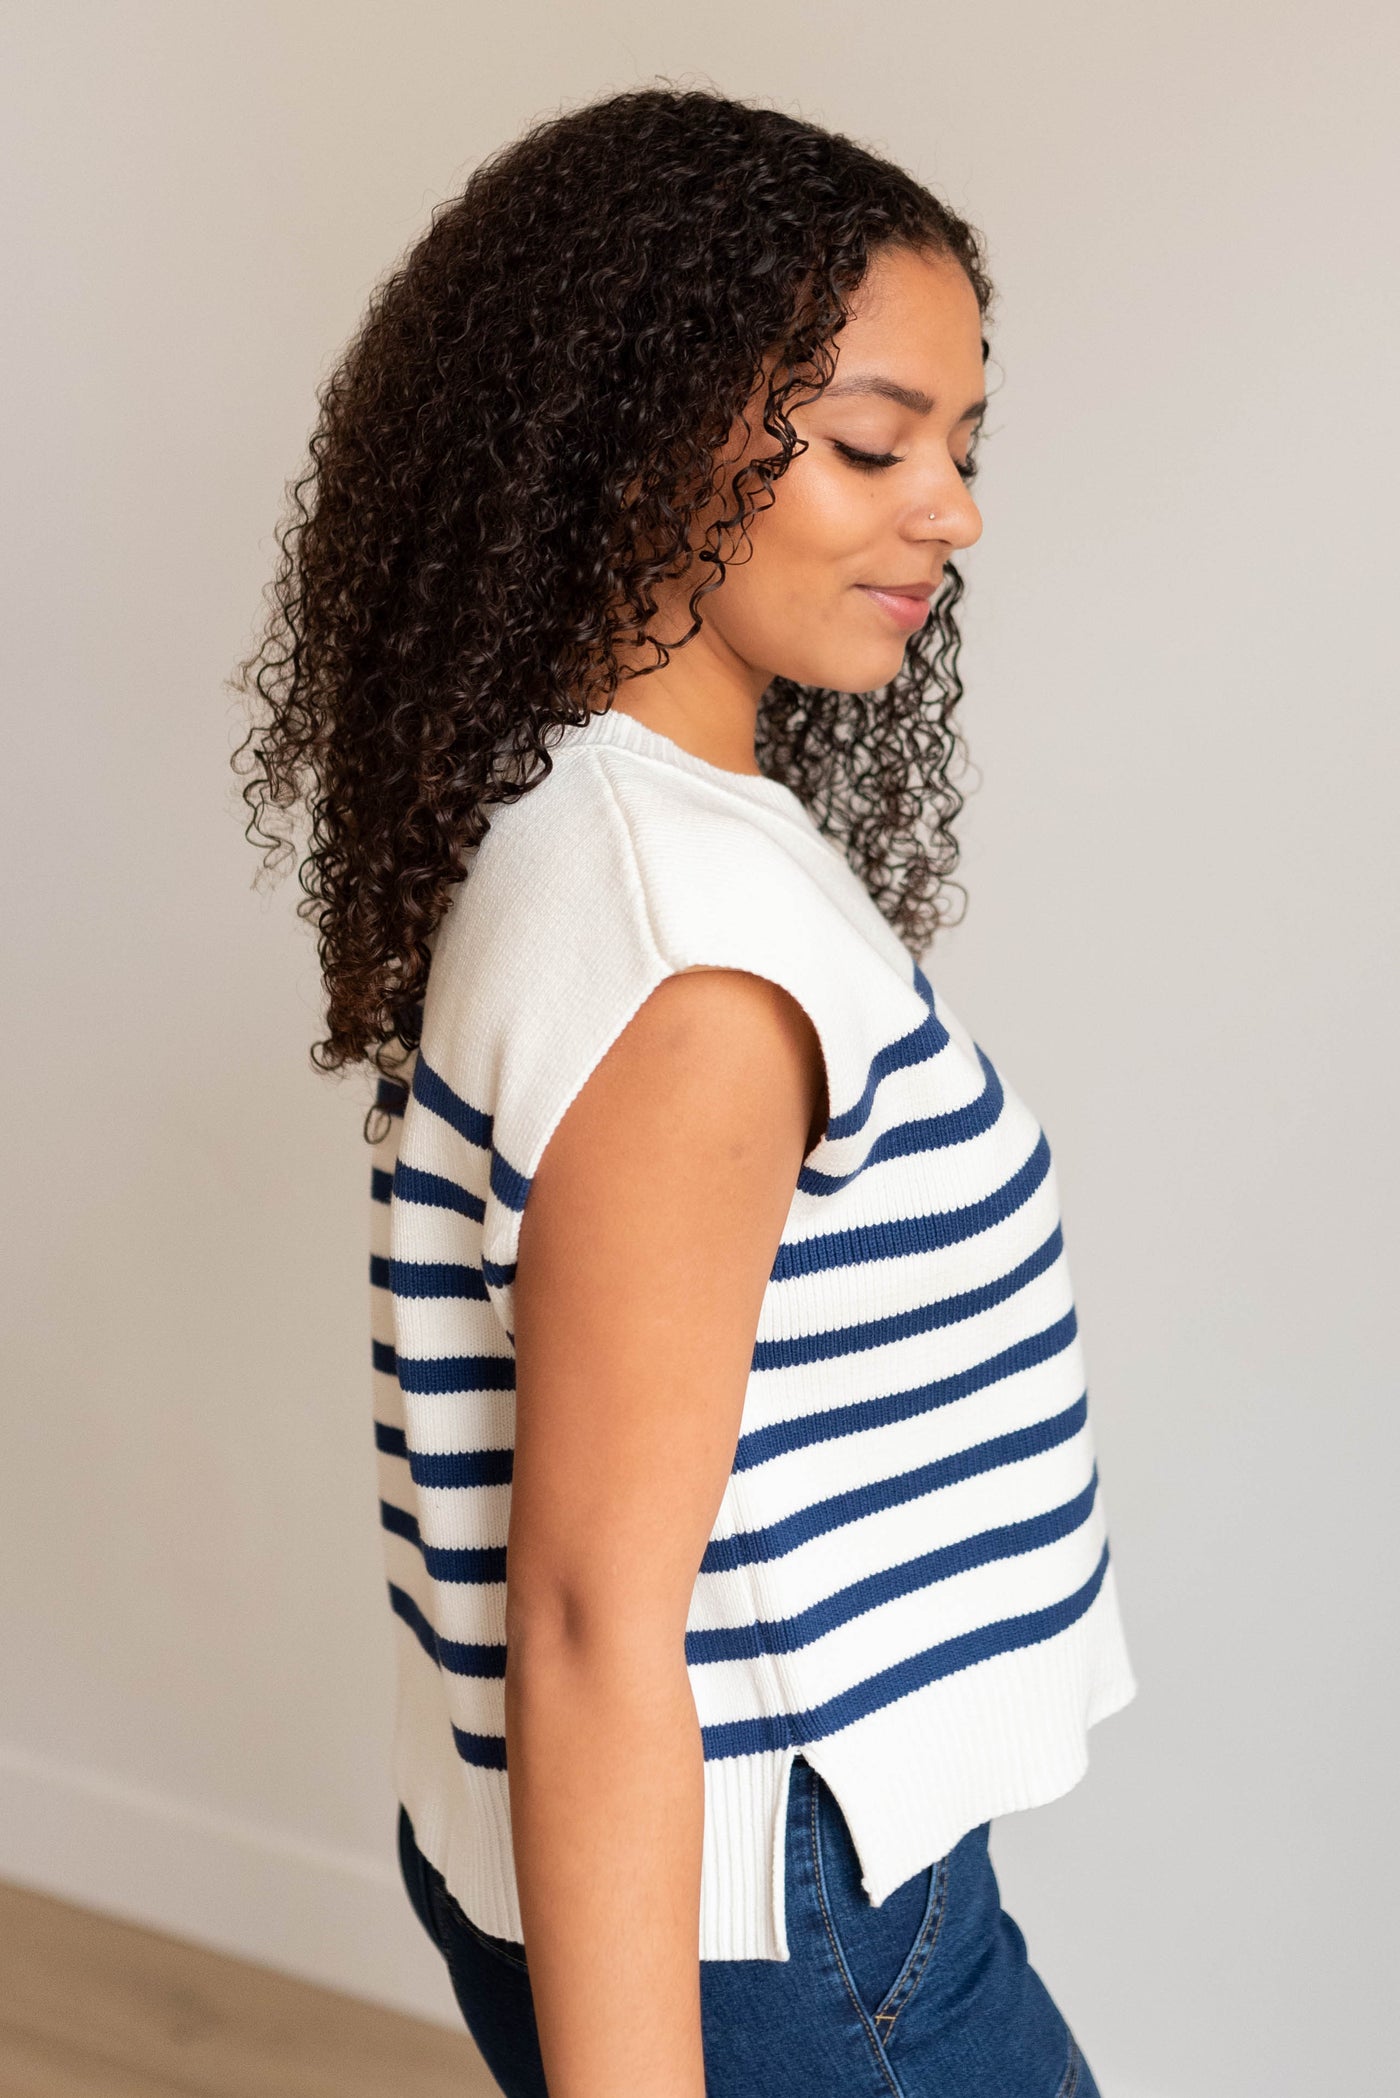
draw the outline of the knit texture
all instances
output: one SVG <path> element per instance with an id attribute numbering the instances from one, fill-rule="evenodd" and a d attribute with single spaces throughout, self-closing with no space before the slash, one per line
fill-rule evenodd
<path id="1" fill-rule="evenodd" d="M 660 981 L 696 965 L 746 969 L 783 986 L 811 1016 L 826 1061 L 830 1122 L 802 1166 L 760 1311 L 734 1463 L 692 1592 L 684 1646 L 704 1748 L 705 1812 L 699 1956 L 786 1959 L 783 1840 L 790 1761 L 800 1750 L 837 1795 L 875 1903 L 985 1820 L 1062 1795 L 1087 1768 L 1087 1729 L 1136 1693 L 1121 1627 L 1053 1167 L 1044 1132 L 900 941 L 844 858 L 785 786 L 711 765 L 623 713 L 564 729 L 549 776 L 515 803 L 498 807 L 438 930 L 424 1003 L 421 1046 L 403 1083 L 379 1081 L 389 1126 L 373 1155 L 371 1283 L 374 1407 L 386 1565 L 399 1661 L 394 1779 L 423 1849 L 469 1917 L 490 1934 L 523 1938 L 511 1849 L 504 1720 L 506 1554 L 514 1425 L 513 1283 L 522 1213 L 547 1141 L 591 1071 Z"/>

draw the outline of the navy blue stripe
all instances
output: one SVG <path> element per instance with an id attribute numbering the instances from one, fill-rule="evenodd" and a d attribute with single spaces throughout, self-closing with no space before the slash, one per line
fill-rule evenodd
<path id="1" fill-rule="evenodd" d="M 815 1537 L 950 1486 L 1054 1449 L 1078 1433 L 1087 1417 L 1087 1394 L 1059 1414 L 911 1469 L 811 1504 L 762 1529 L 746 1529 L 734 1538 L 715 1538 L 705 1546 L 700 1573 L 719 1573 L 780 1558 Z M 396 1520 L 384 1519 L 384 1525 L 420 1547 L 430 1574 L 454 1582 L 490 1582 L 506 1579 L 506 1549 L 502 1545 L 451 1551 L 422 1544 L 416 1521 L 401 1508 L 382 1502 Z M 450 1452 L 407 1452 L 411 1474 L 419 1485 L 502 1485 L 512 1476 L 513 1450 Z"/>
<path id="2" fill-rule="evenodd" d="M 1056 1325 L 957 1375 L 903 1392 L 770 1425 L 739 1439 L 732 1471 L 742 1471 L 794 1449 L 917 1416 L 1045 1359 L 1069 1344 L 1077 1329 L 1073 1309 Z M 1085 1396 L 1050 1421 L 1005 1435 L 939 1461 L 949 1479 L 962 1478 L 1031 1455 L 1078 1431 L 1087 1403 Z M 412 1454 L 413 1477 L 420 1484 L 452 1489 L 511 1483 L 514 1452 L 508 1448 Z M 463 1358 L 395 1359 L 393 1350 L 374 1342 L 375 1367 L 400 1375 L 401 1388 L 409 1391 L 511 1388 L 479 1379 L 471 1386 L 450 1381 L 461 1373 Z M 701 1570 L 717 1570 L 719 1553 L 738 1550 L 738 1539 L 711 1543 Z M 513 1366 L 510 1357 L 466 1358 L 470 1363 Z M 731 1563 L 751 1563 L 753 1554 Z M 438 1385 L 429 1380 L 433 1373 L 443 1378 Z M 743 1533 L 744 1537 L 762 1537 L 763 1532 Z M 895 1482 L 886 1482 L 878 1490 L 890 1490 Z"/>
<path id="3" fill-rule="evenodd" d="M 371 1281 L 378 1286 L 386 1287 L 397 1297 L 410 1300 L 437 1299 L 489 1301 L 485 1279 L 480 1269 L 462 1264 L 442 1262 L 415 1262 L 371 1256 Z"/>
<path id="4" fill-rule="evenodd" d="M 1087 1521 L 1094 1505 L 1098 1476 L 1096 1466 L 1088 1486 L 1071 1500 L 1041 1515 L 989 1529 L 854 1582 L 792 1617 L 687 1633 L 685 1647 L 687 1662 L 710 1663 L 795 1653 L 842 1625 L 889 1602 L 1000 1559 L 1021 1555 L 1062 1539 Z"/>
<path id="5" fill-rule="evenodd" d="M 409 1627 L 415 1634 L 423 1650 L 434 1663 L 440 1665 L 435 1636 L 431 1625 L 411 1597 L 390 1581 L 388 1586 L 391 1608 Z"/>
<path id="6" fill-rule="evenodd" d="M 440 1357 L 405 1357 L 401 1352 L 396 1359 L 397 1380 L 405 1393 L 440 1395 L 458 1395 L 477 1391 L 515 1389 L 515 1361 L 511 1355 L 483 1355 Z"/>
<path id="7" fill-rule="evenodd" d="M 804 1165 L 799 1174 L 797 1186 L 803 1192 L 821 1196 L 837 1194 L 871 1166 L 895 1158 L 907 1157 L 969 1141 L 995 1126 L 1005 1100 L 1000 1079 L 984 1053 L 974 1044 L 984 1073 L 984 1086 L 977 1098 L 964 1106 L 896 1124 L 878 1136 L 858 1163 L 844 1174 L 829 1173 Z"/>
<path id="8" fill-rule="evenodd" d="M 958 1400 L 1014 1374 L 1048 1360 L 1071 1345 L 1077 1334 L 1077 1315 L 1072 1306 L 1058 1322 L 959 1372 L 898 1392 L 794 1417 L 740 1436 L 732 1469 L 739 1472 L 794 1450 L 918 1416 Z"/>
<path id="9" fill-rule="evenodd" d="M 405 1539 L 421 1550 L 427 1570 L 433 1578 L 454 1583 L 487 1585 L 505 1580 L 506 1547 L 452 1548 L 432 1547 L 423 1541 L 416 1518 L 404 1510 L 381 1499 L 380 1505 L 381 1521 L 384 1529 Z"/>
<path id="10" fill-rule="evenodd" d="M 414 1632 L 426 1654 L 441 1667 L 456 1675 L 479 1678 L 503 1678 L 505 1673 L 506 1649 L 504 1644 L 480 1645 L 448 1640 L 438 1635 L 413 1598 L 391 1581 L 388 1585 L 392 1609 Z"/>
<path id="11" fill-rule="evenodd" d="M 490 1548 L 437 1548 L 425 1544 L 421 1546 L 426 1569 L 435 1580 L 472 1585 L 490 1585 L 505 1581 L 506 1551 L 505 1546 Z"/>
<path id="12" fill-rule="evenodd" d="M 505 1206 L 523 1213 L 532 1179 L 523 1174 L 510 1164 L 499 1151 L 493 1150 L 490 1167 L 490 1183 L 492 1191 Z"/>
<path id="13" fill-rule="evenodd" d="M 429 1453 L 414 1451 L 409 1454 L 411 1476 L 418 1486 L 437 1488 L 462 1489 L 511 1483 L 514 1453 L 508 1447 L 464 1452 Z"/>
<path id="14" fill-rule="evenodd" d="M 478 1194 L 439 1173 L 424 1173 L 421 1166 L 407 1166 L 400 1157 L 395 1166 L 395 1200 L 399 1202 L 415 1202 L 424 1208 L 448 1208 L 460 1217 L 470 1217 L 473 1223 L 485 1223 L 488 1207 Z M 514 1260 L 507 1268 L 494 1261 L 482 1261 L 490 1282 L 514 1282 Z"/>
<path id="15" fill-rule="evenodd" d="M 404 1114 L 410 1090 L 406 1083 L 381 1075 L 376 1085 L 375 1104 L 395 1118 L 400 1117 Z"/>
<path id="16" fill-rule="evenodd" d="M 927 1017 L 907 1035 L 881 1049 L 871 1062 L 862 1093 L 852 1107 L 831 1116 L 825 1133 L 828 1139 L 837 1139 L 855 1133 L 868 1121 L 879 1086 L 885 1076 L 928 1060 L 942 1051 L 949 1041 L 949 1035 L 930 1007 Z"/>
<path id="17" fill-rule="evenodd" d="M 408 1450 L 407 1435 L 384 1420 L 375 1420 L 374 1425 L 374 1442 L 386 1455 L 406 1458 L 413 1485 L 509 1485 L 511 1450 L 444 1450 Z"/>
<path id="18" fill-rule="evenodd" d="M 701 1572 L 735 1571 L 742 1566 L 770 1562 L 792 1552 L 815 1537 L 1009 1463 L 1020 1462 L 1059 1445 L 1078 1432 L 1088 1414 L 1086 1393 L 1074 1405 L 1045 1421 L 1001 1435 L 882 1480 L 862 1484 L 794 1511 L 773 1524 L 710 1541 L 702 1557 Z"/>
<path id="19" fill-rule="evenodd" d="M 509 1483 L 512 1473 L 513 1452 L 509 1449 L 486 1450 L 467 1453 L 456 1452 L 436 1453 L 409 1450 L 404 1430 L 385 1423 L 375 1422 L 376 1446 L 383 1452 L 408 1461 L 412 1479 L 416 1485 L 433 1488 L 468 1488 Z"/>
<path id="20" fill-rule="evenodd" d="M 371 1199 L 377 1202 L 389 1203 L 393 1185 L 393 1175 L 376 1166 L 372 1168 L 371 1179 Z"/>
<path id="21" fill-rule="evenodd" d="M 1087 1612 L 1100 1589 L 1110 1560 L 1107 1540 L 1096 1567 L 1084 1585 L 1069 1596 L 1045 1608 L 998 1621 L 937 1644 L 870 1677 L 820 1705 L 792 1714 L 717 1724 L 701 1728 L 704 1759 L 717 1760 L 817 1742 L 933 1682 L 998 1655 L 1041 1642 L 1064 1631 Z"/>
<path id="22" fill-rule="evenodd" d="M 477 1767 L 505 1770 L 506 1766 L 506 1746 L 503 1738 L 465 1732 L 453 1725 L 453 1736 L 457 1751 L 463 1760 Z"/>
<path id="23" fill-rule="evenodd" d="M 830 1118 L 825 1136 L 833 1140 L 853 1133 L 867 1122 L 879 1083 L 890 1072 L 922 1062 L 941 1051 L 951 1039 L 934 1011 L 934 993 L 922 970 L 914 964 L 914 983 L 929 1010 L 926 1019 L 907 1035 L 882 1049 L 872 1060 L 863 1092 L 853 1107 Z M 978 1049 L 988 1080 L 988 1091 L 971 1106 L 887 1132 L 873 1148 L 866 1164 L 879 1157 L 903 1155 L 938 1144 L 963 1141 L 994 1121 L 1001 1105 L 1000 1084 L 988 1061 Z M 493 1117 L 464 1100 L 419 1052 L 412 1079 L 412 1095 L 465 1137 L 487 1149 L 492 1143 Z M 508 1208 L 523 1213 L 532 1180 L 493 1148 L 490 1169 L 491 1189 Z M 810 1192 L 834 1192 L 864 1166 L 838 1179 L 804 1170 L 798 1183 L 811 1176 Z"/>
<path id="24" fill-rule="evenodd" d="M 381 1499 L 380 1504 L 381 1523 L 384 1529 L 405 1539 L 421 1549 L 421 1539 L 417 1521 L 409 1512 Z"/>
<path id="25" fill-rule="evenodd" d="M 441 1489 L 468 1488 L 511 1483 L 513 1475 L 513 1448 L 491 1448 L 431 1453 L 408 1450 L 406 1445 L 403 1454 L 409 1457 L 412 1476 L 417 1484 Z"/>
<path id="26" fill-rule="evenodd" d="M 413 1096 L 468 1140 L 484 1149 L 492 1149 L 493 1117 L 462 1098 L 420 1053 L 414 1072 L 412 1088 Z M 405 1199 L 436 1201 L 439 1206 L 458 1207 L 482 1220 L 485 1207 L 450 1180 L 399 1166 L 396 1170 L 395 1193 L 403 1193 Z M 531 1182 L 499 1153 L 491 1150 L 490 1181 L 493 1192 L 511 1209 L 522 1212 Z M 423 1192 L 428 1182 L 436 1182 L 435 1193 Z M 399 1173 L 405 1175 L 404 1188 L 399 1188 Z"/>
<path id="27" fill-rule="evenodd" d="M 722 1571 L 783 1556 L 812 1536 L 994 1469 L 1041 1454 L 1078 1434 L 1087 1416 L 1087 1394 L 1067 1409 L 1045 1421 L 994 1438 L 918 1468 L 796 1511 L 771 1528 L 739 1533 L 734 1537 L 710 1542 L 700 1567 L 701 1572 Z M 409 1452 L 406 1445 L 401 1453 L 408 1457 L 414 1482 L 424 1486 L 465 1489 L 510 1483 L 513 1476 L 513 1449 L 431 1453 Z"/>
<path id="28" fill-rule="evenodd" d="M 491 1261 L 483 1256 L 482 1271 L 488 1283 L 502 1288 L 513 1285 L 517 1269 L 517 1262 L 504 1264 Z"/>
<path id="29" fill-rule="evenodd" d="M 400 1160 L 396 1162 L 393 1178 L 393 1194 L 399 1201 L 454 1211 L 478 1222 L 484 1221 L 485 1205 L 481 1198 L 445 1176 L 411 1167 Z"/>
<path id="30" fill-rule="evenodd" d="M 376 1340 L 372 1340 L 372 1363 L 375 1370 L 393 1376 L 397 1375 L 397 1365 L 396 1352 L 392 1344 Z"/>
<path id="31" fill-rule="evenodd" d="M 445 1121 L 467 1140 L 485 1149 L 491 1144 L 492 1117 L 469 1103 L 454 1091 L 444 1078 L 430 1067 L 420 1053 L 413 1075 L 412 1090 L 414 1099 Z"/>
<path id="32" fill-rule="evenodd" d="M 822 1704 L 791 1714 L 715 1724 L 701 1727 L 703 1758 L 710 1762 L 816 1742 L 929 1685 L 998 1655 L 1043 1642 L 1067 1630 L 1089 1610 L 1102 1585 L 1109 1563 L 1109 1545 L 1106 1539 L 1095 1569 L 1083 1586 L 1054 1604 L 993 1623 L 936 1644 L 868 1678 Z M 504 1737 L 465 1734 L 454 1728 L 454 1739 L 464 1759 L 485 1767 L 506 1768 Z"/>
<path id="33" fill-rule="evenodd" d="M 1014 1214 L 1034 1194 L 1049 1172 L 1050 1153 L 1043 1131 L 1028 1159 L 1006 1182 L 978 1202 L 951 1211 L 939 1211 L 804 1238 L 781 1246 L 770 1273 L 775 1281 L 880 1259 L 903 1257 L 944 1249 L 981 1233 Z"/>
<path id="34" fill-rule="evenodd" d="M 821 1329 L 816 1332 L 755 1343 L 751 1365 L 754 1370 L 770 1370 L 809 1364 L 877 1347 L 964 1321 L 1006 1301 L 1054 1265 L 1063 1249 L 1062 1229 L 1058 1223 L 1040 1247 L 1010 1271 L 988 1283 L 901 1312 L 847 1326 Z"/>
<path id="35" fill-rule="evenodd" d="M 1021 1555 L 1061 1540 L 1088 1521 L 1097 1495 L 1098 1475 L 1096 1466 L 1088 1486 L 1071 1500 L 1039 1516 L 986 1530 L 856 1582 L 791 1618 L 689 1632 L 684 1639 L 687 1664 L 702 1665 L 796 1653 L 837 1628 L 889 1602 L 1000 1559 Z M 506 1643 L 466 1643 L 443 1640 L 406 1592 L 389 1583 L 394 1609 L 413 1627 L 426 1653 L 448 1672 L 464 1676 L 504 1678 L 506 1668 Z"/>

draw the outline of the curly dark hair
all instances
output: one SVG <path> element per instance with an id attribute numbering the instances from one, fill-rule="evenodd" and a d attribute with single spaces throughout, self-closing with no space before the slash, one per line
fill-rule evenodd
<path id="1" fill-rule="evenodd" d="M 320 416 L 276 539 L 280 555 L 260 644 L 230 682 L 264 709 L 232 756 L 266 867 L 286 865 L 298 809 L 310 820 L 297 913 L 317 925 L 329 1031 L 310 1056 L 326 1072 L 361 1060 L 395 1073 L 418 1044 L 432 937 L 497 803 L 515 800 L 550 773 L 550 726 L 582 722 L 630 676 L 660 667 L 671 651 L 647 631 L 658 580 L 685 572 L 696 514 L 716 492 L 734 504 L 696 551 L 711 571 L 690 595 L 688 641 L 700 629 L 697 601 L 723 582 L 725 533 L 741 532 L 804 445 L 784 411 L 796 391 L 813 400 L 836 369 L 831 344 L 878 248 L 897 243 L 957 259 L 973 285 L 984 324 L 993 296 L 979 235 L 903 170 L 839 133 L 713 92 L 659 84 L 617 94 L 539 123 L 484 162 L 375 293 L 349 349 L 317 395 Z M 855 695 L 774 678 L 761 701 L 754 749 L 762 771 L 793 789 L 916 955 L 946 918 L 960 795 L 952 783 L 962 580 L 952 564 L 893 681 Z M 767 372 L 762 428 L 777 446 L 715 487 L 715 458 Z M 655 646 L 656 664 L 620 666 L 619 642 Z"/>

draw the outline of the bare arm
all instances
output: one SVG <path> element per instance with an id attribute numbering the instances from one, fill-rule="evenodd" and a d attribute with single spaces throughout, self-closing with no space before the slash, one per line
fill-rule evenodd
<path id="1" fill-rule="evenodd" d="M 534 1178 L 522 1223 L 515 1287 L 517 1420 L 508 1550 L 505 1711 L 514 1857 L 542 2054 L 552 2098 L 704 2098 L 698 1935 L 704 1759 L 684 1655 L 685 1620 L 697 1572 L 732 1466 L 760 1306 L 802 1161 L 826 1117 L 823 1063 L 811 1020 L 776 984 L 738 971 L 704 969 L 665 979 L 606 1054 L 560 1122 Z"/>

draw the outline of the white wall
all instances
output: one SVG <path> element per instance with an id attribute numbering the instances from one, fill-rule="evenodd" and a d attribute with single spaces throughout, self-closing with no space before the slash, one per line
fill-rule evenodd
<path id="1" fill-rule="evenodd" d="M 928 958 L 934 978 L 1048 1126 L 1060 1173 L 1116 1560 L 1141 1697 L 1095 1732 L 1090 1777 L 1064 1801 L 996 1827 L 1003 1892 L 1112 2098 L 1288 2098 L 1386 2089 L 1394 1943 L 1392 1528 L 1395 980 L 1382 911 L 1394 895 L 1396 385 L 1394 11 L 1377 1 L 1015 5 L 628 4 L 177 4 L 10 0 L 0 54 L 11 172 L 6 307 L 5 980 L 10 992 L 3 1502 L 0 1506 L 0 1871 L 450 2021 L 456 2011 L 395 1879 L 388 1752 L 390 1633 L 379 1565 L 365 1356 L 363 1083 L 314 1076 L 318 975 L 290 882 L 260 898 L 227 760 L 239 716 L 222 682 L 251 640 L 284 482 L 300 463 L 314 395 L 374 283 L 478 158 L 545 110 L 665 72 L 804 112 L 892 151 L 985 228 L 1002 297 L 981 543 L 970 559 L 967 727 L 984 780 L 963 821 L 969 916 Z"/>

